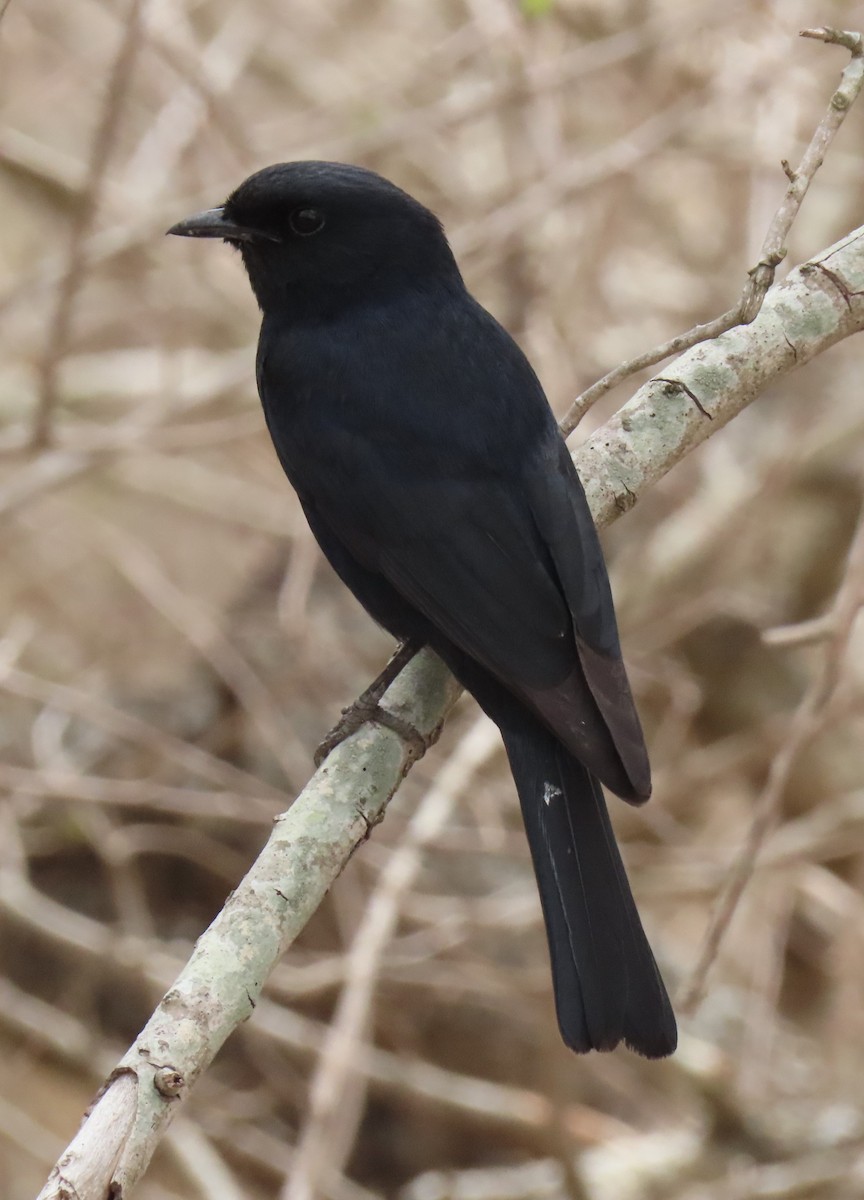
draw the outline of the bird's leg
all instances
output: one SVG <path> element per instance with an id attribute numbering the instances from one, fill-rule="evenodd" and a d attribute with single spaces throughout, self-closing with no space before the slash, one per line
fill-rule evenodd
<path id="1" fill-rule="evenodd" d="M 348 707 L 342 710 L 342 717 L 317 748 L 314 758 L 315 766 L 319 767 L 334 748 L 368 721 L 373 721 L 392 729 L 410 745 L 415 756 L 420 758 L 434 739 L 427 739 L 409 723 L 378 705 L 381 697 L 400 672 L 422 647 L 422 643 L 408 639 L 399 646 L 384 668 L 368 688 Z"/>

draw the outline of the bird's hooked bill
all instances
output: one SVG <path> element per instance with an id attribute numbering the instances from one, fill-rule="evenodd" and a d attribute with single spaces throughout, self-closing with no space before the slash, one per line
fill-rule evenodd
<path id="1" fill-rule="evenodd" d="M 173 235 L 200 238 L 221 238 L 231 241 L 253 242 L 262 239 L 277 240 L 270 235 L 238 225 L 226 217 L 223 206 L 219 206 L 195 214 L 175 224 L 166 231 L 166 235 Z"/>

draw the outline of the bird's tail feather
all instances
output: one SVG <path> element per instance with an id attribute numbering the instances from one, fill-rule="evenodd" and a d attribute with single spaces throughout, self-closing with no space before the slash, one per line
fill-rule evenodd
<path id="1" fill-rule="evenodd" d="M 544 727 L 530 719 L 501 729 L 520 799 L 538 883 L 550 950 L 558 1022 L 565 1042 L 576 1051 L 611 1049 L 622 1040 L 638 1053 L 654 1059 L 674 1052 L 677 1039 L 676 1024 L 669 999 L 640 921 L 612 830 L 600 785 Z"/>

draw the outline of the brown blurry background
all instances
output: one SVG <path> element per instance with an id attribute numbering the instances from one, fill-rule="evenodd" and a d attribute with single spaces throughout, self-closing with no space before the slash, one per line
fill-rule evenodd
<path id="1" fill-rule="evenodd" d="M 0 822 L 0 1198 L 30 1200 L 112 1062 L 130 1041 L 266 837 L 270 821 L 306 781 L 315 744 L 385 660 L 390 647 L 321 561 L 267 439 L 253 383 L 257 314 L 237 256 L 226 247 L 164 240 L 163 229 L 191 211 L 217 203 L 252 169 L 286 158 L 338 158 L 374 167 L 417 195 L 444 219 L 471 288 L 522 342 L 558 411 L 607 368 L 733 303 L 785 185 L 779 159 L 798 160 L 849 56 L 796 35 L 803 25 L 864 26 L 864 6 L 844 0 L 524 0 L 323 0 L 149 0 L 11 0 L 0 25 Z M 272 981 L 257 1015 L 234 1035 L 175 1123 L 138 1194 L 144 1200 L 280 1196 L 296 1144 L 316 1140 L 308 1097 L 320 1047 L 345 986 L 372 1002 L 343 1059 L 329 1155 L 347 1165 L 320 1192 L 335 1199 L 464 1197 L 855 1197 L 864 1190 L 864 820 L 861 637 L 851 637 L 838 690 L 793 762 L 781 811 L 674 1060 L 650 1065 L 625 1051 L 576 1059 L 557 1040 L 539 907 L 504 753 L 487 751 L 479 769 L 438 779 L 453 812 L 431 835 L 409 824 L 447 761 L 478 739 L 475 707 L 463 700 L 438 747 L 420 763 Z M 697 961 L 714 901 L 744 842 L 774 759 L 826 646 L 766 644 L 763 631 L 817 617 L 831 607 L 862 504 L 862 345 L 854 339 L 789 378 L 679 467 L 606 535 L 624 642 L 655 765 L 655 800 L 643 811 L 611 806 L 640 907 L 667 981 L 680 996 Z M 864 221 L 864 106 L 851 113 L 792 231 L 789 262 L 806 258 Z M 591 412 L 574 444 L 628 396 L 626 387 Z"/>

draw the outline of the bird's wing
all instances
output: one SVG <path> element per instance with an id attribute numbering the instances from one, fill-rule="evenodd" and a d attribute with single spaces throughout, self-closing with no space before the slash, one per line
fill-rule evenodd
<path id="1" fill-rule="evenodd" d="M 513 341 L 479 306 L 462 305 L 435 322 L 427 319 L 422 338 L 404 334 L 406 319 L 395 322 L 387 337 L 361 336 L 353 324 L 339 336 L 331 330 L 274 339 L 259 356 L 259 384 L 272 437 L 289 477 L 337 541 L 368 572 L 378 573 L 443 635 L 533 707 L 573 753 L 615 791 L 629 799 L 645 798 L 651 789 L 643 740 L 620 655 L 614 611 L 601 549 L 584 494 L 535 374 Z M 316 371 L 304 376 L 303 363 L 315 363 Z"/>
<path id="2" fill-rule="evenodd" d="M 615 746 L 629 786 L 609 782 L 617 793 L 632 801 L 646 800 L 651 792 L 650 769 L 642 732 L 622 658 L 609 580 L 598 537 L 582 486 L 564 441 L 558 437 L 528 474 L 526 488 L 537 530 L 552 559 L 556 578 L 566 599 L 573 626 L 578 665 L 575 670 L 577 692 L 580 679 L 584 679 Z M 553 729 L 568 721 L 568 701 L 573 690 L 565 685 L 534 698 L 535 705 Z"/>
<path id="3" fill-rule="evenodd" d="M 640 727 L 621 658 L 612 600 L 602 553 L 586 501 L 566 448 L 553 427 L 551 436 L 528 452 L 517 474 L 504 474 L 457 446 L 449 459 L 424 461 L 407 440 L 396 457 L 380 439 L 353 437 L 351 486 L 315 496 L 315 508 L 350 553 L 368 569 L 379 573 L 441 633 L 531 705 L 581 761 L 618 793 L 630 799 L 644 799 L 650 790 L 647 760 Z"/>

